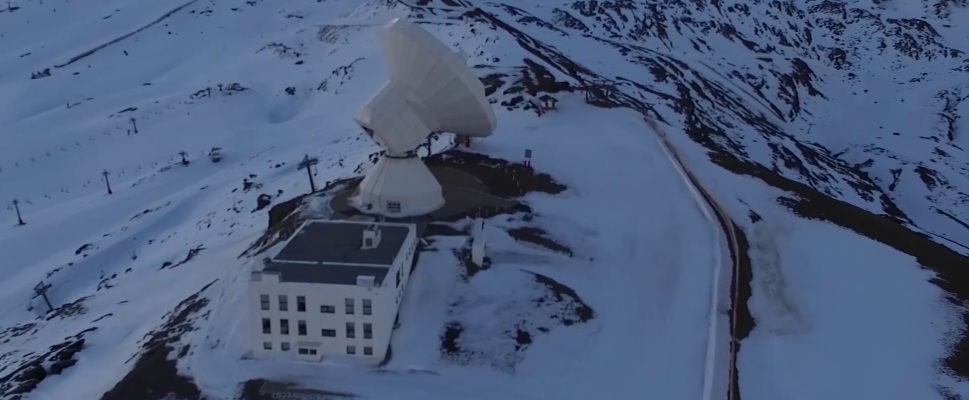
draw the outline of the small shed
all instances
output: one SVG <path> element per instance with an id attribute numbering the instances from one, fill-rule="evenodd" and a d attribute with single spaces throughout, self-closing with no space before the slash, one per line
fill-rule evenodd
<path id="1" fill-rule="evenodd" d="M 586 101 L 591 104 L 597 104 L 607 102 L 612 98 L 615 92 L 615 88 L 611 83 L 603 81 L 595 81 L 584 88 L 585 96 Z"/>
<path id="2" fill-rule="evenodd" d="M 538 98 L 541 108 L 545 111 L 556 110 L 558 101 L 556 98 L 551 96 L 546 93 Z"/>
<path id="3" fill-rule="evenodd" d="M 208 155 L 209 155 L 211 161 L 214 163 L 220 162 L 223 158 L 222 149 L 221 147 L 213 147 L 210 151 Z"/>

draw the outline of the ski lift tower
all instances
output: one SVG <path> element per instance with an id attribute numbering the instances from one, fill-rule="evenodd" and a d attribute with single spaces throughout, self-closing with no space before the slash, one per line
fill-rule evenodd
<path id="1" fill-rule="evenodd" d="M 311 192 L 309 193 L 316 193 L 316 187 L 313 175 L 312 167 L 318 164 L 319 161 L 317 157 L 310 157 L 307 153 L 298 165 L 298 169 L 305 169 L 307 172 L 309 180 Z"/>

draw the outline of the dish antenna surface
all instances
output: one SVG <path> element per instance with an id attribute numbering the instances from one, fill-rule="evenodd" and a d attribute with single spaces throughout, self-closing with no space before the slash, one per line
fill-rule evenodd
<path id="1" fill-rule="evenodd" d="M 431 34 L 413 23 L 397 18 L 383 28 L 380 39 L 387 74 L 389 79 L 354 118 L 373 140 L 384 149 L 384 154 L 360 183 L 357 195 L 351 199 L 351 204 L 363 212 L 398 217 L 416 216 L 430 213 L 445 205 L 441 185 L 418 156 L 416 150 L 432 132 L 448 132 L 471 137 L 491 136 L 497 125 L 495 114 L 485 95 L 485 88 L 466 63 L 466 55 L 461 51 L 453 51 Z"/>

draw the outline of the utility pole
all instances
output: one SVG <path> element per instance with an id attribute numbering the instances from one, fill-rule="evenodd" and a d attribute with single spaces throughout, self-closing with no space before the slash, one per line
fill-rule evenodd
<path id="1" fill-rule="evenodd" d="M 22 218 L 19 208 L 19 200 L 15 199 L 14 198 L 12 202 L 18 219 L 18 224 L 16 225 L 20 226 L 25 225 L 25 223 Z"/>
<path id="2" fill-rule="evenodd" d="M 46 284 L 42 281 L 36 285 L 34 289 L 35 295 L 40 296 L 43 298 L 45 302 L 48 307 L 48 312 L 52 311 L 54 308 L 48 298 L 47 293 L 48 289 L 52 286 L 50 284 Z"/>
<path id="3" fill-rule="evenodd" d="M 181 162 L 183 165 L 187 165 L 189 163 L 187 159 L 187 153 L 183 150 L 182 150 L 177 154 L 179 154 L 181 158 Z"/>
<path id="4" fill-rule="evenodd" d="M 106 184 L 107 190 L 107 194 L 113 194 L 113 192 L 110 185 L 109 178 L 109 173 L 106 169 L 104 170 L 103 170 L 101 174 L 103 177 Z"/>
<path id="5" fill-rule="evenodd" d="M 138 132 L 138 131 L 135 118 L 133 118 L 133 117 L 129 119 L 133 127 L 133 133 L 137 134 Z"/>
<path id="6" fill-rule="evenodd" d="M 306 169 L 310 183 L 311 193 L 315 193 L 316 191 L 315 181 L 314 180 L 311 167 L 318 164 L 318 158 L 314 157 L 310 157 L 307 153 L 302 161 L 298 164 L 298 169 Z"/>

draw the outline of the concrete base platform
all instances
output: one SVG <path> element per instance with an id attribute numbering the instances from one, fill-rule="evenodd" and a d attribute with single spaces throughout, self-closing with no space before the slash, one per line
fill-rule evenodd
<path id="1" fill-rule="evenodd" d="M 494 215 L 498 212 L 512 209 L 518 202 L 502 198 L 489 193 L 487 187 L 476 177 L 464 171 L 449 166 L 429 166 L 430 170 L 442 186 L 445 203 L 443 207 L 422 218 L 405 218 L 411 220 L 451 221 L 474 215 L 484 210 L 489 210 L 488 214 Z M 330 207 L 335 217 L 344 219 L 367 216 L 349 204 L 349 198 L 356 194 L 358 188 L 354 186 L 339 191 L 330 202 Z"/>

